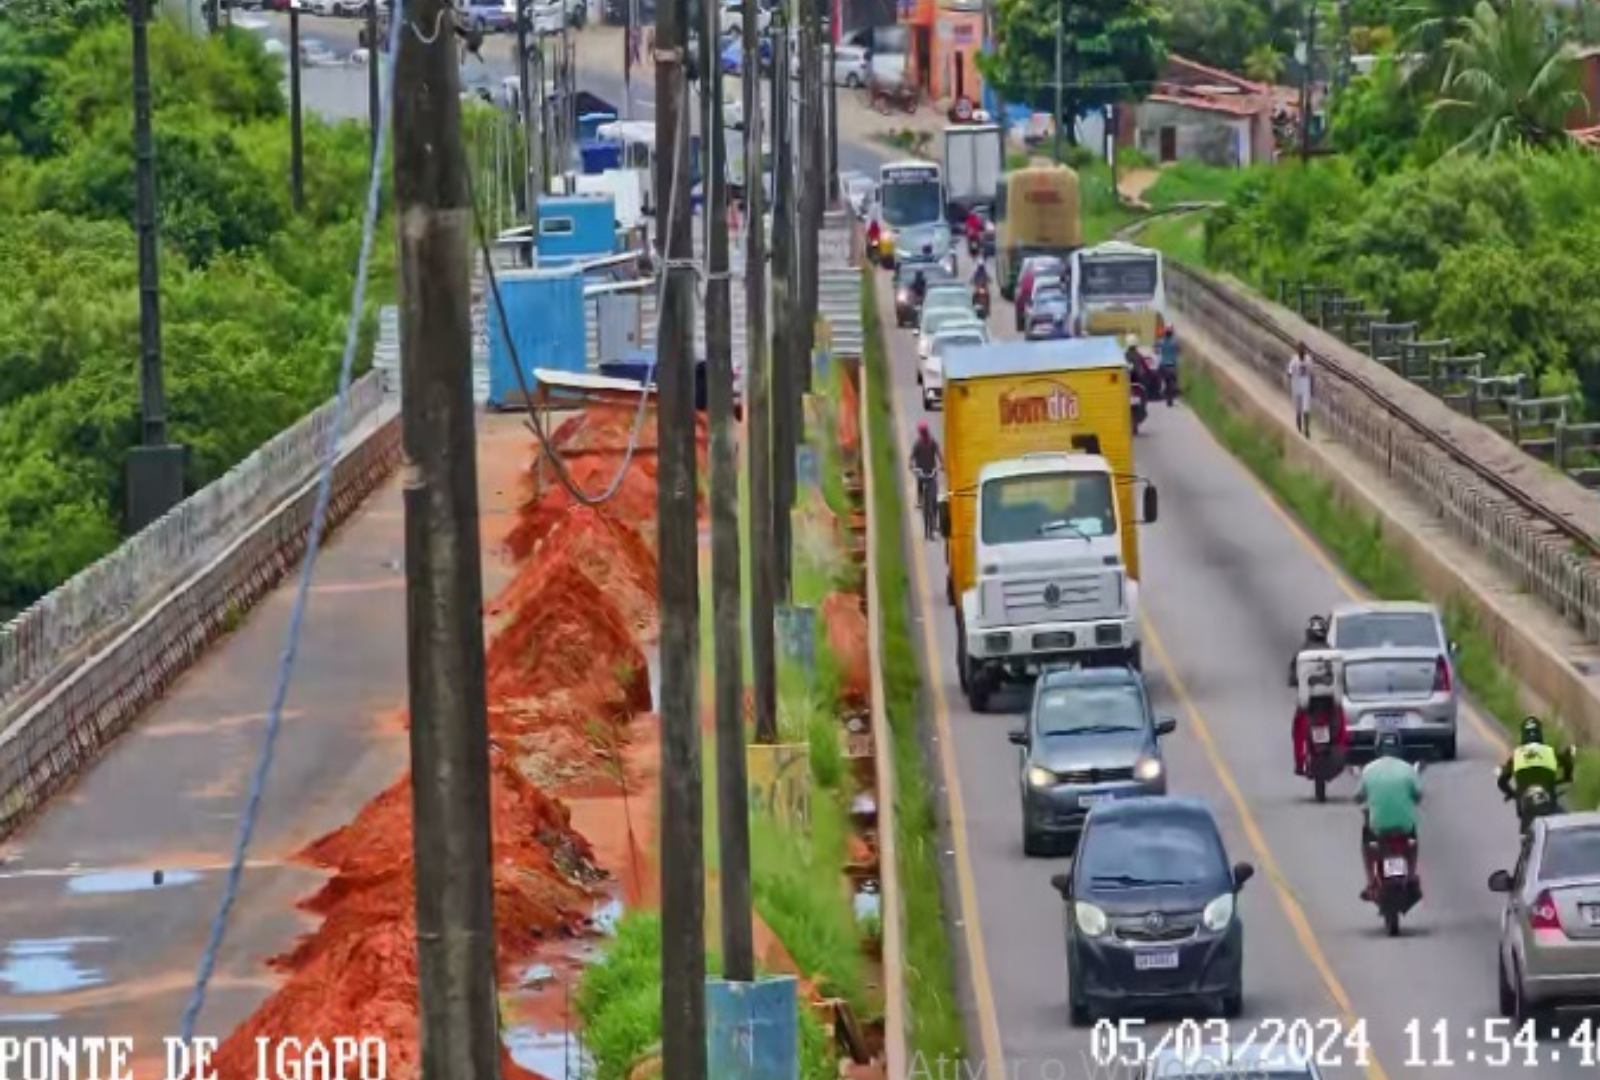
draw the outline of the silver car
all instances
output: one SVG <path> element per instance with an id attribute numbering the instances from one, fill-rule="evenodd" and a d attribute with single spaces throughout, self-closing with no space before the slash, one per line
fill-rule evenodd
<path id="1" fill-rule="evenodd" d="M 1489 877 L 1489 890 L 1506 895 L 1499 942 L 1499 1007 L 1502 1015 L 1521 1023 L 1560 1005 L 1593 1006 L 1600 1004 L 1600 812 L 1558 814 L 1536 819 L 1523 841 L 1516 869 L 1497 871 Z"/>
<path id="2" fill-rule="evenodd" d="M 1321 1080 L 1322 1076 L 1311 1055 L 1301 1050 L 1278 1045 L 1276 1039 L 1271 1046 L 1248 1042 L 1235 1046 L 1184 1047 L 1179 1039 L 1177 1044 L 1163 1042 L 1142 1064 L 1141 1080 L 1194 1080 L 1230 1077 L 1254 1080 Z"/>
<path id="3" fill-rule="evenodd" d="M 1128 668 L 1046 670 L 1037 680 L 1026 726 L 1010 733 L 1010 741 L 1019 748 L 1024 853 L 1030 857 L 1048 853 L 1052 840 L 1070 847 L 1081 832 L 1091 808 L 1097 803 L 1139 796 L 1166 795 L 1167 779 L 1160 739 L 1176 730 L 1176 720 L 1155 717 L 1141 675 Z"/>
<path id="4" fill-rule="evenodd" d="M 1457 756 L 1457 729 L 1460 695 L 1454 660 L 1455 647 L 1448 639 L 1440 613 L 1434 605 L 1418 602 L 1364 602 L 1337 606 L 1330 618 L 1329 645 L 1344 655 L 1343 707 L 1350 726 L 1352 748 L 1359 751 L 1374 744 L 1380 724 L 1396 727 L 1407 750 L 1430 751 L 1445 761 Z"/>
<path id="5" fill-rule="evenodd" d="M 924 297 L 922 312 L 949 310 L 962 312 L 975 319 L 977 318 L 972 302 L 970 287 L 962 282 L 948 282 L 930 283 Z"/>
<path id="6" fill-rule="evenodd" d="M 980 346 L 988 343 L 989 337 L 986 328 L 977 323 L 965 323 L 943 329 L 935 335 L 927 353 L 919 362 L 918 380 L 924 411 L 943 409 L 944 359 L 947 351 L 954 348 Z"/>

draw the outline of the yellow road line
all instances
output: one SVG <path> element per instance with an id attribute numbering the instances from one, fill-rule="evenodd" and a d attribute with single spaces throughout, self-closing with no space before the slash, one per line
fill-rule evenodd
<path id="1" fill-rule="evenodd" d="M 1186 714 L 1207 758 L 1233 805 L 1263 874 L 1270 881 L 1299 944 L 1342 1014 L 1348 1030 L 1352 1030 L 1361 1019 L 1318 942 L 1305 911 L 1297 899 L 1253 814 L 1231 770 L 1222 757 L 1212 733 L 1147 614 L 1142 620 L 1145 640 L 1151 647 L 1157 663 L 1164 671 L 1171 691 Z M 1361 1064 L 1368 1080 L 1387 1080 L 1387 1074 L 1373 1053 Z"/>
<path id="2" fill-rule="evenodd" d="M 1280 502 L 1276 496 L 1252 471 L 1221 443 L 1205 424 L 1200 423 L 1201 428 L 1217 445 L 1227 459 L 1257 492 L 1270 510 L 1291 534 L 1326 571 L 1344 594 L 1352 601 L 1372 600 L 1372 594 L 1357 583 L 1338 565 Z M 1509 751 L 1511 745 L 1509 737 L 1499 725 L 1486 719 L 1475 706 L 1463 701 L 1461 711 L 1475 730 L 1492 745 L 1504 751 Z"/>

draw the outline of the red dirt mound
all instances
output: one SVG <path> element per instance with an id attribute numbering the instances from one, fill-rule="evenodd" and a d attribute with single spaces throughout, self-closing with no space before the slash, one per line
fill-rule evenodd
<path id="1" fill-rule="evenodd" d="M 417 977 L 410 779 L 406 777 L 368 804 L 353 822 L 309 846 L 303 857 L 335 871 L 335 876 L 301 907 L 327 917 L 320 927 L 272 965 L 289 976 L 283 986 L 220 1046 L 214 1060 L 219 1080 L 253 1078 L 255 1037 L 312 1039 L 357 1033 L 386 1039 L 390 1076 L 416 1076 L 418 1059 Z M 550 934 L 578 932 L 585 926 L 591 899 L 574 874 L 586 873 L 591 854 L 587 842 L 571 830 L 567 810 L 524 779 L 505 754 L 495 749 L 491 758 L 491 805 L 494 854 L 494 897 L 498 959 L 508 974 Z M 533 1075 L 519 1069 L 507 1077 Z"/>
<path id="2" fill-rule="evenodd" d="M 569 550 L 553 560 L 537 559 L 522 570 L 538 583 L 523 595 L 511 621 L 497 636 L 487 652 L 489 700 L 501 703 L 516 699 L 534 698 L 550 691 L 588 685 L 604 692 L 603 697 L 628 712 L 647 711 L 651 706 L 647 663 L 627 622 L 610 596 L 597 588 Z"/>
<path id="3" fill-rule="evenodd" d="M 836 428 L 836 436 L 847 459 L 853 459 L 859 452 L 859 426 L 860 404 L 854 380 L 847 374 L 841 380 L 841 390 L 837 413 Z"/>
<path id="4" fill-rule="evenodd" d="M 655 464 L 654 458 L 636 457 L 627 470 L 613 495 L 598 508 L 602 513 L 634 530 L 647 545 L 653 546 L 656 535 L 655 523 L 657 514 Z M 551 475 L 547 475 L 542 492 L 519 511 L 519 523 L 507 536 L 506 547 L 512 559 L 519 562 L 528 558 L 539 543 L 572 508 L 581 504 Z M 621 463 L 621 456 L 603 455 L 565 460 L 569 477 L 576 488 L 586 496 L 597 497 L 611 487 Z"/>
<path id="5" fill-rule="evenodd" d="M 870 697 L 870 676 L 867 622 L 862 599 L 854 594 L 835 592 L 826 597 L 821 606 L 821 613 L 827 633 L 830 647 L 839 665 L 841 683 L 840 694 L 843 703 L 862 704 Z"/>
<path id="6" fill-rule="evenodd" d="M 656 557 L 637 532 L 607 514 L 586 506 L 574 506 L 561 516 L 534 549 L 531 556 L 537 564 L 571 557 L 596 587 L 611 597 L 632 631 L 642 640 L 654 640 L 658 622 L 659 590 Z M 492 616 L 521 607 L 528 593 L 537 588 L 545 568 L 523 569 L 488 611 Z"/>

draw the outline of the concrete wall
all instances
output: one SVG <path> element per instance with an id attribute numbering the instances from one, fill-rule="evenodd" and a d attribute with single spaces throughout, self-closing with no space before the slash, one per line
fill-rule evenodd
<path id="1" fill-rule="evenodd" d="M 1153 160 L 1160 160 L 1162 129 L 1170 127 L 1176 130 L 1176 160 L 1193 160 L 1220 167 L 1247 165 L 1251 159 L 1250 126 L 1248 119 L 1236 118 L 1170 103 L 1146 101 L 1137 107 L 1135 124 L 1137 145 L 1140 151 Z"/>
<path id="2" fill-rule="evenodd" d="M 1428 594 L 1439 601 L 1452 597 L 1469 607 L 1508 671 L 1589 743 L 1600 744 L 1600 696 L 1581 671 L 1448 560 L 1428 538 L 1391 513 L 1386 504 L 1313 443 L 1296 437 L 1281 380 L 1288 347 L 1270 331 L 1272 306 L 1186 268 L 1168 265 L 1168 290 L 1187 355 L 1209 368 L 1228 407 L 1283 444 L 1287 463 L 1330 482 L 1340 502 L 1380 521 L 1386 541 L 1408 560 Z M 1490 559 L 1509 579 L 1575 623 L 1584 621 L 1587 606 L 1600 602 L 1600 575 L 1562 542 L 1475 481 L 1442 450 L 1396 423 L 1386 410 L 1332 377 L 1321 380 L 1312 408 L 1321 427 L 1405 489 L 1415 505 L 1431 512 L 1439 523 Z"/>

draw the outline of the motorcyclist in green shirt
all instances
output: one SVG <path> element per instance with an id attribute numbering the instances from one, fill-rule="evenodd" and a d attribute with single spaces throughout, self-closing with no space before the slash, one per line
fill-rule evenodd
<path id="1" fill-rule="evenodd" d="M 1364 808 L 1362 847 L 1367 880 L 1361 899 L 1371 902 L 1376 897 L 1379 865 L 1378 851 L 1380 838 L 1398 833 L 1415 840 L 1417 832 L 1417 808 L 1423 796 L 1418 769 L 1400 756 L 1401 746 L 1398 733 L 1387 731 L 1379 734 L 1376 743 L 1377 757 L 1362 770 L 1357 800 Z"/>

